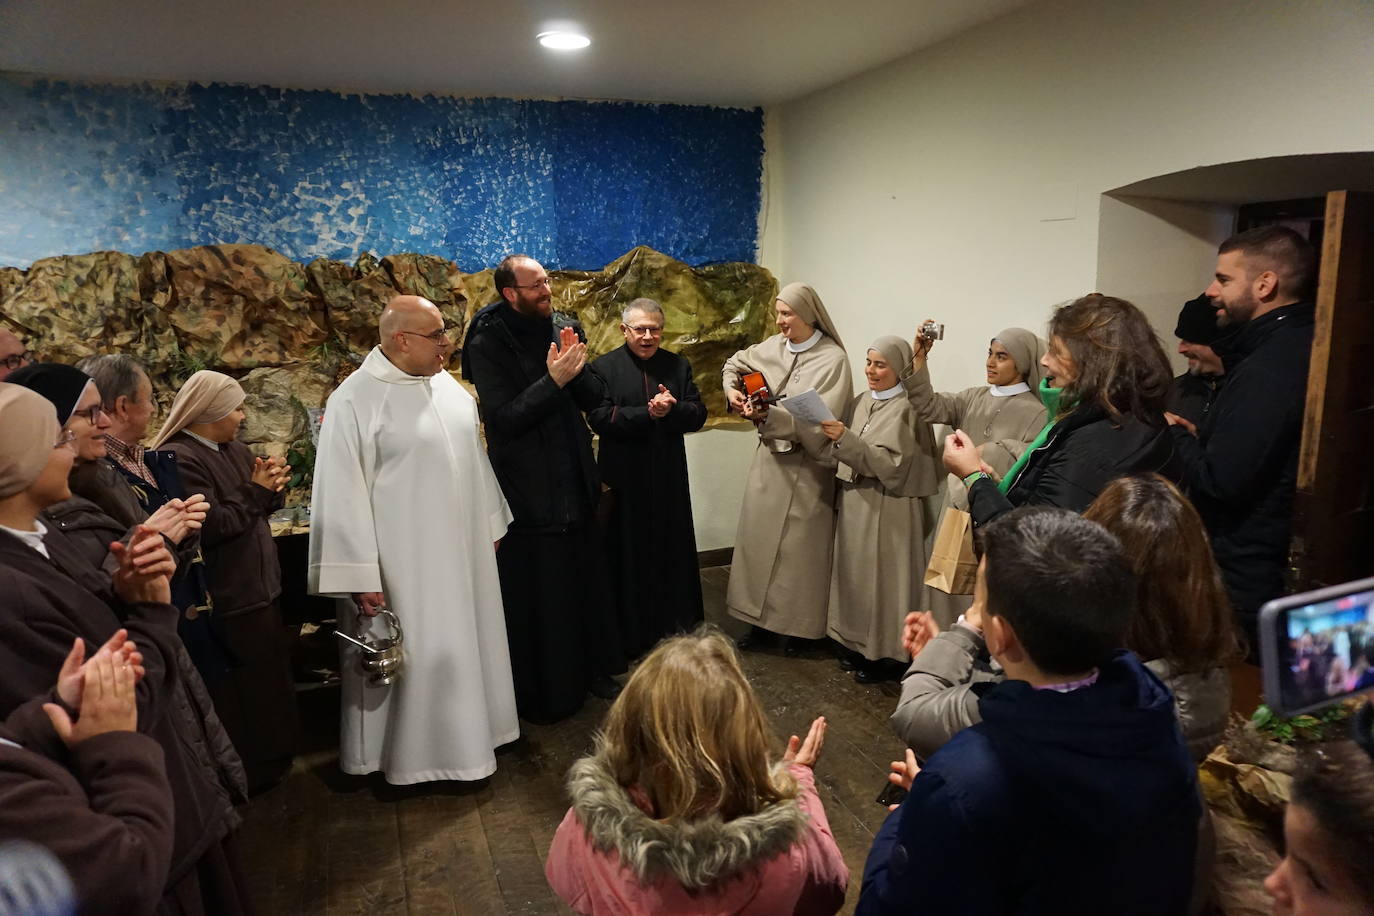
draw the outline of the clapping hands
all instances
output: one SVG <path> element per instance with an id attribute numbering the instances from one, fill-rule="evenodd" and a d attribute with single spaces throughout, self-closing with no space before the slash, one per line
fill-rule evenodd
<path id="1" fill-rule="evenodd" d="M 983 461 L 979 447 L 975 446 L 967 433 L 960 429 L 946 436 L 943 454 L 943 463 L 947 471 L 962 479 L 980 470 L 992 477 L 993 473 L 991 468 Z"/>
<path id="2" fill-rule="evenodd" d="M 559 335 L 559 341 L 550 343 L 546 360 L 547 369 L 554 382 L 561 388 L 565 386 L 581 372 L 586 360 L 586 345 L 580 341 L 575 330 L 570 327 L 563 327 Z"/>
<path id="3" fill-rule="evenodd" d="M 275 457 L 262 458 L 257 456 L 254 461 L 254 467 L 251 478 L 252 482 L 274 492 L 281 492 L 285 487 L 291 476 L 291 468 L 283 459 Z"/>
<path id="4" fill-rule="evenodd" d="M 648 403 L 648 409 L 651 416 L 656 419 L 664 418 L 678 401 L 664 385 L 658 384 L 658 392 Z"/>
<path id="5" fill-rule="evenodd" d="M 903 626 L 901 641 L 904 648 L 912 658 L 916 657 L 925 646 L 941 632 L 940 626 L 934 619 L 933 615 L 927 611 L 907 613 Z"/>
<path id="6" fill-rule="evenodd" d="M 83 664 L 84 641 L 77 637 L 59 673 L 56 691 L 60 699 L 78 713 L 75 723 L 64 707 L 53 702 L 42 705 L 59 738 L 70 748 L 96 735 L 118 730 L 133 731 L 138 726 L 135 686 L 144 673 L 141 656 L 127 638 L 127 630 L 120 629 L 104 644 L 91 659 Z"/>
<path id="7" fill-rule="evenodd" d="M 184 499 L 171 499 L 147 518 L 144 524 L 158 531 L 174 543 L 179 544 L 188 534 L 201 528 L 210 504 L 202 494 L 196 494 Z"/>
<path id="8" fill-rule="evenodd" d="M 170 603 L 170 579 L 176 568 L 175 559 L 167 548 L 159 531 L 145 524 L 136 526 L 127 547 L 119 542 L 112 543 L 109 548 L 119 564 L 112 577 L 114 592 L 127 603 L 144 602 Z"/>
<path id="9" fill-rule="evenodd" d="M 825 718 L 821 716 L 814 720 L 804 741 L 796 735 L 790 736 L 782 759 L 784 763 L 793 763 L 813 768 L 818 760 L 823 746 L 827 725 Z"/>

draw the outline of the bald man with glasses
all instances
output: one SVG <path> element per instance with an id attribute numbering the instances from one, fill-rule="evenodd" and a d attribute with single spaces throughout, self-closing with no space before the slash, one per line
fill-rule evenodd
<path id="1" fill-rule="evenodd" d="M 310 592 L 339 599 L 340 630 L 363 642 L 392 636 L 392 614 L 404 632 L 404 667 L 393 684 L 374 685 L 362 671 L 357 645 L 341 644 L 343 685 L 340 766 L 355 776 L 380 771 L 391 784 L 482 779 L 496 770 L 494 748 L 518 739 L 519 731 L 495 553 L 512 517 L 480 441 L 475 400 L 446 370 L 453 346 L 438 308 L 419 296 L 396 296 L 380 318 L 380 343 L 328 399 L 318 447 L 313 486 L 309 573 Z"/>

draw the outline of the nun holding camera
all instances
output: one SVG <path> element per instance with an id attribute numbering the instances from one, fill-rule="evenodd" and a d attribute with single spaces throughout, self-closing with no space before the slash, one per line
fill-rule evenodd
<path id="1" fill-rule="evenodd" d="M 999 475 L 1006 473 L 1045 426 L 1048 414 L 1037 393 L 1042 375 L 1041 359 L 1046 345 L 1034 332 L 1020 328 L 1006 328 L 989 341 L 986 363 L 986 383 L 956 392 L 935 392 L 931 383 L 927 359 L 944 326 L 927 321 L 916 336 L 914 354 L 902 383 L 917 420 L 926 424 L 940 424 L 967 432 L 985 463 Z M 926 602 L 940 626 L 946 629 L 971 605 L 972 595 L 950 595 L 929 587 Z M 967 490 L 957 476 L 949 475 L 944 506 L 967 510 Z M 942 506 L 937 517 L 945 515 Z"/>

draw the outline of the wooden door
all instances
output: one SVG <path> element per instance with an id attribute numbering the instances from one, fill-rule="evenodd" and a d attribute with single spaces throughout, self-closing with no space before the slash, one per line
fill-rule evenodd
<path id="1" fill-rule="evenodd" d="M 1295 503 L 1294 539 L 1290 565 L 1291 588 L 1301 591 L 1374 575 L 1374 419 L 1374 192 L 1331 191 L 1327 196 L 1314 336 Z"/>

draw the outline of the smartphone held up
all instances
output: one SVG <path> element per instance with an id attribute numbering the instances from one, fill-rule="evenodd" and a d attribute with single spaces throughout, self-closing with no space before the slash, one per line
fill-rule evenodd
<path id="1" fill-rule="evenodd" d="M 1286 717 L 1315 710 L 1354 695 L 1374 690 L 1374 577 L 1271 601 L 1262 608 L 1259 619 L 1259 632 L 1265 701 L 1276 714 Z"/>

